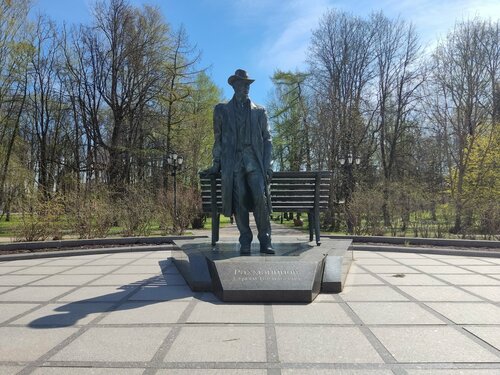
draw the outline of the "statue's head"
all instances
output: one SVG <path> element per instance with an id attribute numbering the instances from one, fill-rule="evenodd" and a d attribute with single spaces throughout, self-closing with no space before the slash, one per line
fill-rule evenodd
<path id="1" fill-rule="evenodd" d="M 235 73 L 228 78 L 228 82 L 233 88 L 236 96 L 242 99 L 248 99 L 249 92 L 250 86 L 255 80 L 249 78 L 247 72 L 242 69 L 237 69 Z"/>

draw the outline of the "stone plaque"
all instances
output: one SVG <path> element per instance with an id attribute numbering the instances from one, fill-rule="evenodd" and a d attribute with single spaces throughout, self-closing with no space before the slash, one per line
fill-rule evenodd
<path id="1" fill-rule="evenodd" d="M 324 262 L 323 258 L 312 261 L 268 261 L 264 262 L 254 261 L 250 262 L 218 261 L 207 260 L 213 283 L 213 291 L 222 301 L 291 302 L 311 302 L 320 291 L 322 270 Z"/>

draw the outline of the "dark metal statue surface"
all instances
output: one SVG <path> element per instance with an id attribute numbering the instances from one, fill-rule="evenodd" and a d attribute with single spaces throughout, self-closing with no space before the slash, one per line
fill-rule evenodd
<path id="1" fill-rule="evenodd" d="M 249 98 L 249 89 L 254 80 L 249 78 L 246 71 L 239 69 L 228 78 L 228 83 L 234 88 L 234 97 L 227 103 L 219 103 L 214 110 L 214 132 L 215 140 L 213 150 L 213 166 L 206 172 L 211 173 L 221 173 L 222 189 L 222 214 L 229 216 L 234 214 L 239 232 L 240 252 L 245 255 L 249 255 L 253 235 L 249 225 L 249 212 L 253 212 L 258 231 L 258 237 L 260 244 L 260 252 L 268 254 L 274 254 L 271 242 L 270 214 L 272 210 L 271 205 L 268 185 L 272 176 L 271 163 L 271 154 L 272 148 L 270 131 L 267 120 L 267 115 L 264 108 L 253 103 Z"/>

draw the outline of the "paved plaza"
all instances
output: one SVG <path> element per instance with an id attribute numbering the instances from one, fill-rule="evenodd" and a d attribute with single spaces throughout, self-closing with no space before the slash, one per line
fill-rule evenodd
<path id="1" fill-rule="evenodd" d="M 237 304 L 221 303 L 210 293 L 192 293 L 169 259 L 170 250 L 89 255 L 0 262 L 0 374 L 234 374 L 241 375 L 274 374 L 439 374 L 500 374 L 500 258 L 357 251 L 344 292 L 336 295 L 321 294 L 312 304 Z"/>

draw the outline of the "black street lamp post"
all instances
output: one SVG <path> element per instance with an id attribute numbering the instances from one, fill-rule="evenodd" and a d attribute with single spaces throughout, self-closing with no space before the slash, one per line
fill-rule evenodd
<path id="1" fill-rule="evenodd" d="M 346 203 L 350 201 L 352 193 L 354 189 L 354 185 L 353 170 L 354 165 L 358 166 L 362 162 L 359 156 L 354 157 L 352 152 L 349 152 L 346 157 L 340 157 L 338 160 L 341 166 L 345 169 L 346 173 L 346 186 L 344 202 Z M 353 233 L 353 222 L 349 216 L 347 219 L 347 227 L 349 233 Z"/>
<path id="2" fill-rule="evenodd" d="M 167 162 L 171 170 L 171 176 L 173 176 L 174 188 L 174 224 L 178 223 L 177 222 L 177 189 L 176 178 L 177 172 L 181 170 L 183 162 L 183 157 L 174 152 L 173 152 L 169 154 L 167 158 Z"/>

